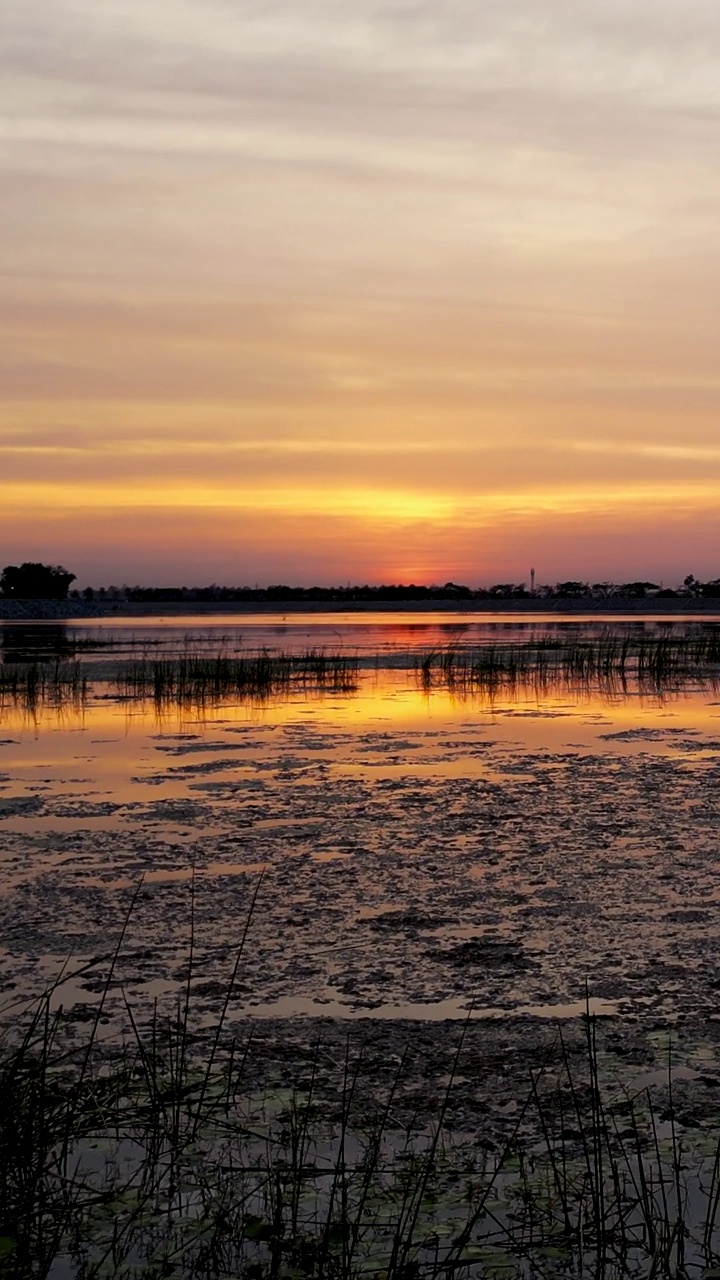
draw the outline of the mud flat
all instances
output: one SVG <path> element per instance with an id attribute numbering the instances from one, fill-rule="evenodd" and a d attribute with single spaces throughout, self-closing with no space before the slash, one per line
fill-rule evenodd
<path id="1" fill-rule="evenodd" d="M 312 1043 L 319 1027 L 370 1028 L 399 1044 L 411 1021 L 438 1045 L 470 1015 L 473 1036 L 497 1038 L 502 1023 L 526 1054 L 531 1034 L 544 1046 L 556 1019 L 581 1014 L 587 985 L 598 1011 L 636 1040 L 649 1029 L 713 1026 L 720 980 L 720 931 L 717 926 L 720 735 L 715 730 L 718 708 L 699 697 L 652 706 L 586 704 L 457 706 L 448 697 L 409 695 L 405 673 L 395 673 L 364 698 L 231 711 L 178 728 L 100 700 L 71 727 L 7 729 L 0 746 L 0 814 L 4 888 L 0 896 L 1 968 L 6 1001 L 39 993 L 67 961 L 88 971 L 58 988 L 70 1020 L 87 1020 L 103 982 L 103 960 L 139 885 L 113 985 L 149 1010 L 155 997 L 171 1004 L 185 987 L 192 918 L 193 978 L 201 1024 L 209 1025 L 222 1005 L 229 968 L 257 894 L 243 959 L 229 1011 L 231 1022 L 289 1027 Z"/>
<path id="2" fill-rule="evenodd" d="M 406 693 L 402 672 L 375 701 L 298 703 L 158 732 L 154 719 L 101 703 L 83 711 L 81 726 L 48 735 L 6 731 L 0 750 L 4 890 L 0 898 L 4 981 L 22 986 L 38 968 L 38 957 L 97 956 L 117 929 L 133 885 L 144 879 L 126 943 L 127 982 L 140 983 L 150 975 L 173 984 L 188 942 L 191 876 L 194 880 L 194 947 L 208 981 L 239 939 L 258 877 L 263 875 L 240 992 L 246 1008 L 266 1011 L 292 995 L 306 1013 L 388 1011 L 455 1004 L 452 1015 L 461 1019 L 468 1004 L 511 1013 L 517 1007 L 576 1004 L 586 989 L 629 1015 L 649 1009 L 656 1017 L 715 1010 L 715 975 L 720 972 L 720 932 L 717 927 L 720 734 L 716 730 L 717 708 L 700 700 L 645 709 L 645 723 L 622 726 L 623 708 L 502 706 L 474 710 Z"/>

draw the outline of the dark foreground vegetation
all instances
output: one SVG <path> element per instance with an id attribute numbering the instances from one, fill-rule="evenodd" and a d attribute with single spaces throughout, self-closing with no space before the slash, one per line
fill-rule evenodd
<path id="1" fill-rule="evenodd" d="M 604 1277 L 707 1277 L 719 1275 L 720 1146 L 709 1133 L 701 1156 L 686 1149 L 675 1121 L 672 1070 L 667 1069 L 661 1106 L 647 1090 L 609 1092 L 602 1074 L 602 1043 L 595 1018 L 584 1017 L 584 1048 L 571 1053 L 561 1032 L 539 1067 L 529 1058 L 524 1094 L 503 1145 L 452 1129 L 452 1102 L 464 1069 L 464 1044 L 469 1024 L 446 1024 L 447 1081 L 439 1097 L 414 1102 L 404 1087 L 413 1052 L 411 1023 L 404 1052 L 368 1092 L 371 1058 L 355 1042 L 330 1064 L 321 1036 L 303 1064 L 287 1062 L 287 1087 L 269 1088 L 252 1061 L 252 1024 L 227 1022 L 242 956 L 242 946 L 214 1026 L 199 1028 L 194 1023 L 192 957 L 184 990 L 167 1016 L 154 1012 L 147 1026 L 125 998 L 126 1039 L 122 1048 L 105 1034 L 120 995 L 110 966 L 97 982 L 98 998 L 78 1042 L 50 993 L 29 1016 L 5 1032 L 0 1050 L 0 1274 L 18 1280 L 89 1280 L 94 1277 L 260 1280 L 352 1280 L 444 1280 L 448 1277 Z"/>

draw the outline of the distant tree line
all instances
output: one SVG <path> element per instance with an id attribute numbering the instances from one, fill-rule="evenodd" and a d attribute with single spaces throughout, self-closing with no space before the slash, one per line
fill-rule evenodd
<path id="1" fill-rule="evenodd" d="M 499 583 L 487 588 L 473 588 L 450 581 L 442 585 L 398 584 L 296 587 L 285 585 L 228 587 L 213 584 L 203 587 L 168 587 L 114 586 L 68 591 L 76 575 L 57 565 L 25 562 L 20 565 L 7 565 L 0 576 L 0 593 L 4 598 L 28 600 L 34 599 L 63 600 L 67 598 L 101 601 L 151 603 L 233 602 L 282 604 L 290 602 L 338 603 L 407 602 L 430 600 L 454 602 L 491 599 L 504 600 L 578 600 L 702 598 L 720 598 L 720 578 L 702 582 L 689 573 L 679 587 L 671 588 L 649 581 L 634 581 L 620 584 L 607 581 L 594 583 L 572 580 L 537 586 L 531 593 L 525 583 Z"/>
<path id="2" fill-rule="evenodd" d="M 72 594 L 88 599 L 124 600 L 141 603 L 208 602 L 284 603 L 294 601 L 322 602 L 385 601 L 414 601 L 432 599 L 458 600 L 474 598 L 477 594 L 468 587 L 449 582 L 442 586 L 427 586 L 412 584 L 390 584 L 375 586 L 322 587 L 318 586 L 296 587 L 280 584 L 267 587 L 226 587 L 213 584 L 206 587 L 129 587 L 86 588 L 83 592 Z"/>
<path id="3" fill-rule="evenodd" d="M 487 588 L 473 588 L 452 582 L 439 585 L 398 584 L 295 587 L 281 584 L 264 587 L 230 587 L 214 584 L 204 587 L 168 587 L 112 586 L 71 593 L 91 599 L 145 603 L 220 602 L 266 603 L 307 602 L 311 603 L 406 602 L 429 600 L 464 601 L 492 599 L 503 600 L 559 600 L 568 599 L 601 601 L 607 599 L 720 598 L 720 578 L 705 583 L 688 574 L 682 585 L 672 589 L 649 581 L 636 581 L 620 584 L 609 582 L 590 583 L 571 580 L 550 585 L 538 585 L 532 593 L 525 584 L 500 583 Z"/>

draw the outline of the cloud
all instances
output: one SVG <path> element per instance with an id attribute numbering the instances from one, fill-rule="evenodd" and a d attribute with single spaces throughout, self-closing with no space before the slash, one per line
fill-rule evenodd
<path id="1" fill-rule="evenodd" d="M 361 3 L 351 7 L 311 0 L 264 5 L 168 0 L 149 6 L 116 0 L 101 6 L 56 0 L 17 0 L 5 7 L 2 61 L 6 97 L 13 111 L 5 135 L 25 147 L 31 142 L 69 149 L 87 147 L 262 159 L 267 163 L 322 164 L 453 181 L 473 177 L 473 157 L 498 159 L 502 147 L 508 164 L 537 156 L 545 168 L 562 153 L 586 165 L 592 158 L 614 168 L 630 157 L 643 164 L 690 152 L 710 158 L 719 106 L 720 25 L 711 2 L 684 7 L 637 4 L 632 14 L 597 0 L 580 8 L 558 0 L 489 4 L 455 3 L 444 14 L 423 5 Z"/>
<path id="2" fill-rule="evenodd" d="M 211 529 L 210 505 L 232 510 L 230 489 L 291 522 L 301 558 L 301 525 L 313 509 L 330 529 L 347 502 L 356 546 L 376 558 L 387 511 L 408 522 L 428 564 L 429 530 L 442 526 L 446 552 L 465 564 L 450 525 L 469 544 L 488 520 L 497 533 L 496 553 L 515 545 L 509 524 L 532 520 L 556 556 L 562 521 L 613 519 L 626 530 L 660 528 L 669 508 L 705 510 L 720 483 L 714 444 L 720 395 L 716 364 L 720 189 L 715 147 L 720 103 L 720 12 L 713 0 L 639 0 L 435 2 L 428 0 L 243 0 L 8 0 L 0 17 L 0 158 L 4 227 L 0 256 L 0 490 L 29 534 L 71 499 L 100 537 L 102 502 L 125 508 L 134 493 L 167 512 L 155 532 L 167 555 L 174 511 L 194 511 L 216 553 L 223 540 Z M 321 534 L 307 522 L 308 566 L 321 564 Z"/>

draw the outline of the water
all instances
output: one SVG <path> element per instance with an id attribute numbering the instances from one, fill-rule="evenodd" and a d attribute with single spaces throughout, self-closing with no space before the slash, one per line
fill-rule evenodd
<path id="1" fill-rule="evenodd" d="M 636 1198 L 638 1155 L 627 1104 L 633 1097 L 650 1155 L 666 1171 L 652 1211 L 661 1223 L 674 1219 L 674 1146 L 679 1139 L 689 1275 L 704 1275 L 703 1237 L 720 1120 L 719 909 L 720 701 L 701 674 L 662 694 L 610 679 L 600 688 L 565 680 L 465 696 L 440 684 L 424 687 L 415 663 L 425 650 L 601 633 L 607 622 L 398 614 L 177 619 L 3 628 L 4 663 L 80 661 L 90 680 L 89 695 L 57 706 L 3 706 L 0 715 L 0 1019 L 11 1023 L 33 995 L 53 984 L 56 1044 L 63 1063 L 83 1059 L 99 1000 L 109 983 L 90 1076 L 126 1062 L 118 1125 L 92 1098 L 93 1130 L 70 1147 L 78 1238 L 99 1256 L 143 1185 L 181 1188 L 172 1208 L 141 1215 L 122 1245 L 130 1269 L 164 1232 L 192 1274 L 187 1244 L 209 1183 L 224 1214 L 233 1195 L 244 1225 L 249 1204 L 260 1223 L 277 1212 L 263 1198 L 273 1160 L 288 1161 L 287 1117 L 294 1090 L 317 1099 L 311 1149 L 318 1182 L 304 1186 L 303 1233 L 317 1235 L 339 1146 L 336 1122 L 356 1063 L 355 1103 L 343 1156 L 357 1184 L 370 1120 L 394 1088 L 376 1196 L 367 1201 L 367 1272 L 387 1271 L 394 1203 L 386 1188 L 405 1177 L 408 1133 L 421 1149 L 442 1109 L 444 1132 L 417 1239 L 448 1242 L 464 1221 L 466 1180 L 494 1178 L 494 1199 L 477 1224 L 469 1265 L 513 1275 L 520 1208 L 539 1248 L 542 1274 L 568 1274 L 548 1222 L 562 1227 L 560 1204 L 552 1201 L 548 1141 L 572 1185 L 572 1211 L 586 1234 L 588 1198 L 582 1140 L 596 1140 L 583 1012 L 597 1015 L 597 1075 L 623 1186 L 620 1209 L 638 1274 L 645 1274 L 644 1222 Z M 342 650 L 360 661 L 356 690 L 342 693 L 294 686 L 277 696 L 181 706 L 120 697 L 114 678 L 122 664 L 140 657 L 310 649 Z M 173 1042 L 187 1051 L 189 1124 L 239 951 L 240 957 L 199 1139 L 179 1144 L 171 1178 L 163 1110 L 149 1116 L 142 1065 L 149 1050 L 164 1090 Z M 49 1273 L 60 1280 L 80 1274 L 75 1260 L 60 1249 Z M 531 1073 L 546 1102 L 551 1138 L 529 1101 Z M 634 620 L 613 626 L 652 634 L 670 624 Z M 247 1263 L 256 1246 L 240 1232 L 232 1245 Z M 92 1210 L 77 1170 L 104 1193 Z M 176 1014 L 189 990 L 189 1038 Z M 521 1174 L 514 1143 L 531 1155 Z M 604 1168 L 607 1204 L 617 1190 Z M 537 1273 L 526 1241 L 527 1275 Z"/>
<path id="2" fill-rule="evenodd" d="M 569 1016 L 582 1007 L 587 982 L 601 1012 L 664 1017 L 715 1012 L 711 975 L 720 968 L 718 853 L 720 704 L 700 683 L 665 697 L 584 689 L 460 698 L 446 689 L 423 690 L 412 667 L 417 652 L 440 646 L 513 640 L 539 634 L 594 634 L 608 623 L 536 618 L 530 621 L 408 613 L 109 620 L 91 625 L 7 625 L 2 632 L 5 662 L 78 654 L 94 681 L 87 705 L 27 712 L 5 706 L 0 721 L 1 973 L 6 1007 L 36 991 L 70 965 L 56 997 L 80 1016 L 97 998 L 104 957 L 118 935 L 132 894 L 140 885 L 117 975 L 139 1003 L 174 997 L 185 981 L 192 906 L 197 999 L 204 1017 L 216 1011 L 257 890 L 258 894 L 232 1011 L 234 1016 L 442 1019 Z M 108 680 L 113 664 L 140 653 L 178 654 L 188 648 L 209 653 L 317 647 L 359 655 L 359 686 L 353 695 L 296 690 L 288 697 L 184 711 L 120 700 Z M 634 620 L 613 625 L 653 631 L 667 622 Z"/>

